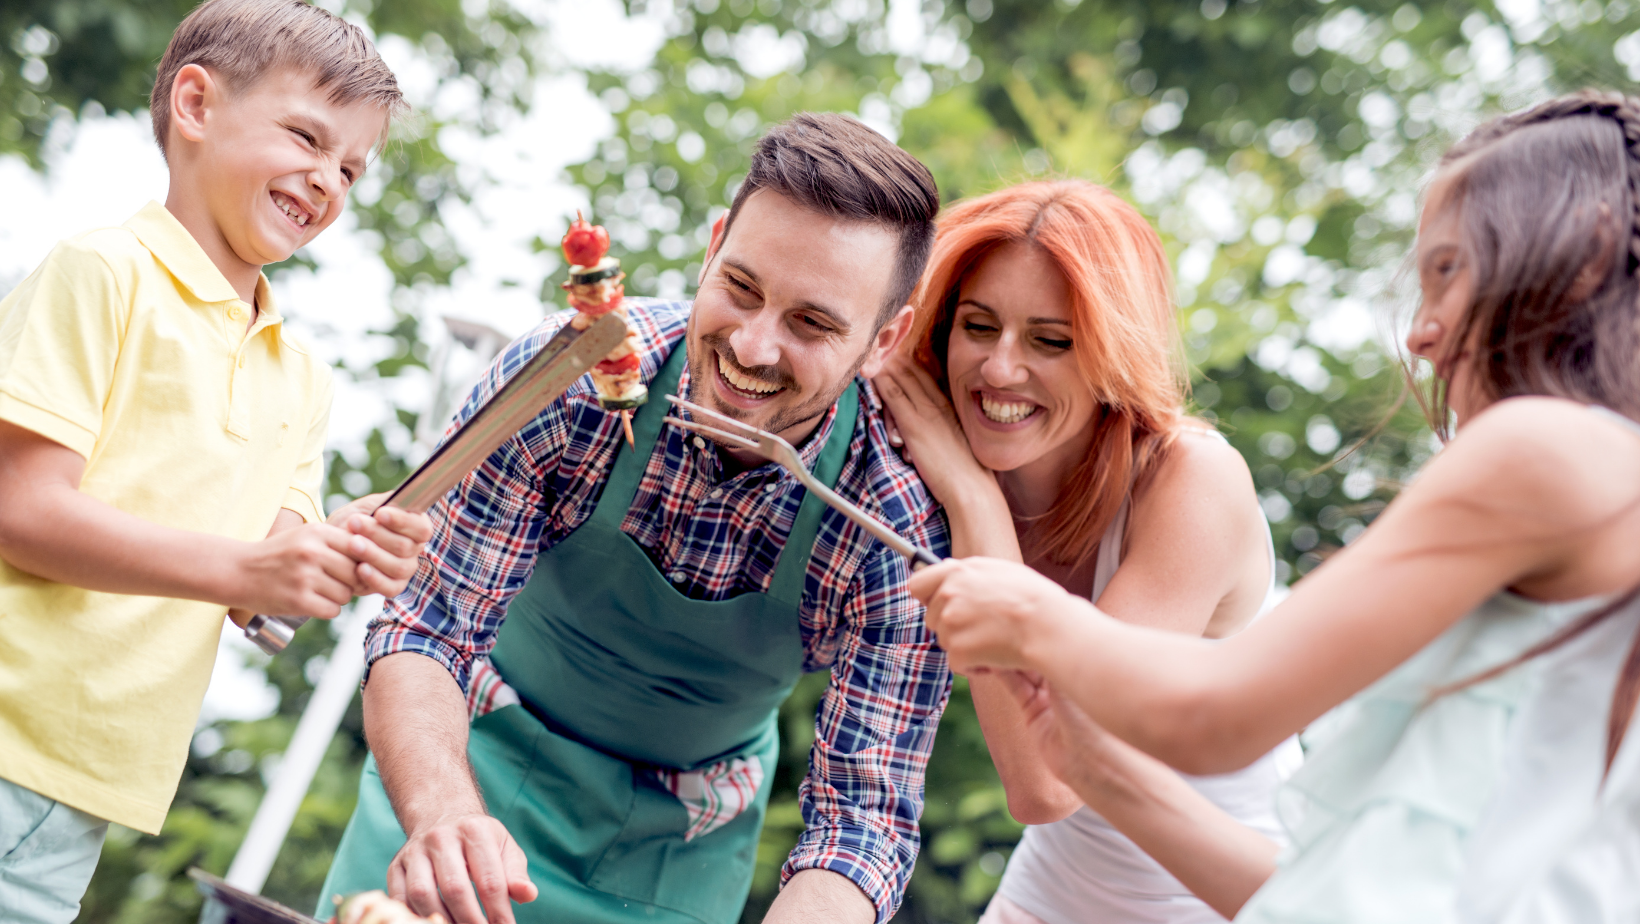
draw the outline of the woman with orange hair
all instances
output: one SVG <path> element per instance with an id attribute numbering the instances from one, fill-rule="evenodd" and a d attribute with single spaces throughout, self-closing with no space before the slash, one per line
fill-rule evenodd
<path id="1" fill-rule="evenodd" d="M 1023 562 L 1118 619 L 1210 638 L 1233 635 L 1263 611 L 1273 585 L 1273 549 L 1246 464 L 1215 430 L 1184 412 L 1186 390 L 1165 254 L 1155 232 L 1135 209 L 1102 186 L 1068 180 L 1018 185 L 951 206 L 941 220 L 928 271 L 914 298 L 919 326 L 906 356 L 874 380 L 922 477 L 948 511 L 956 557 L 980 555 Z M 1185 924 L 1222 920 L 1214 908 L 1237 908 L 1273 866 L 1278 833 L 1273 792 L 1300 760 L 1294 739 L 1237 773 L 1186 779 L 1086 722 L 1082 738 L 1046 754 L 1009 685 L 1023 682 L 1008 674 L 980 672 L 969 677 L 976 710 L 1015 818 L 1029 825 L 982 924 L 1078 924 L 1086 921 Z M 1228 854 L 1257 869 L 1233 870 L 1202 858 Z M 1204 838 L 1236 847 L 1226 851 L 1200 849 Z"/>

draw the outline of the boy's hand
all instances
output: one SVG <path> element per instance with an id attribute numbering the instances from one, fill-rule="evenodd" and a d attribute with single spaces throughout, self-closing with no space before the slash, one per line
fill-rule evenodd
<path id="1" fill-rule="evenodd" d="M 329 524 L 308 524 L 274 533 L 262 541 L 248 544 L 238 563 L 233 595 L 241 608 L 268 615 L 291 615 L 330 619 L 338 615 L 342 607 L 355 596 L 356 566 L 348 551 L 355 537 Z"/>
<path id="2" fill-rule="evenodd" d="M 382 506 L 389 494 L 379 493 L 361 497 L 331 514 L 327 522 L 352 534 L 346 552 L 356 563 L 353 586 L 359 594 L 378 593 L 391 598 L 402 591 L 414 573 L 422 550 L 432 533 L 431 521 L 426 515 Z"/>

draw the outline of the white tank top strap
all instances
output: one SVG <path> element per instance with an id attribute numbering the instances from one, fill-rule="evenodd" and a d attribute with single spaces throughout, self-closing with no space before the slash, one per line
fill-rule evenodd
<path id="1" fill-rule="evenodd" d="M 1096 604 L 1121 564 L 1122 544 L 1132 504 L 1131 493 L 1124 501 L 1102 537 L 1097 550 L 1091 598 Z M 1276 558 L 1271 534 L 1266 523 L 1265 536 L 1269 577 L 1265 602 L 1259 615 L 1273 606 L 1279 599 L 1276 593 Z M 1230 446 L 1226 437 L 1215 428 L 1191 426 L 1188 431 L 1215 438 Z M 1640 424 L 1617 416 L 1640 431 Z M 1611 414 L 1616 414 L 1608 409 L 1600 408 Z"/>
<path id="2" fill-rule="evenodd" d="M 1610 408 L 1597 404 L 1595 405 L 1587 405 L 1590 409 L 1622 424 L 1640 435 L 1640 423 Z"/>
<path id="3" fill-rule="evenodd" d="M 1228 440 L 1223 433 L 1212 427 L 1203 425 L 1199 426 L 1192 425 L 1184 428 L 1184 431 L 1214 438 L 1227 445 L 1230 445 Z"/>
<path id="4" fill-rule="evenodd" d="M 1095 569 L 1091 595 L 1093 601 L 1097 602 L 1115 574 L 1121 562 L 1122 542 L 1131 505 L 1131 496 L 1124 500 L 1101 538 L 1096 554 Z"/>

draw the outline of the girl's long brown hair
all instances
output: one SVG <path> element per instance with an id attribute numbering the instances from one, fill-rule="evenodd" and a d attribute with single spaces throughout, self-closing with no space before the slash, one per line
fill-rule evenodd
<path id="1" fill-rule="evenodd" d="M 1155 231 L 1133 207 L 1103 187 L 1079 180 L 1028 182 L 957 203 L 942 214 L 928 268 L 913 298 L 918 325 L 908 341 L 915 356 L 951 398 L 946 372 L 947 351 L 958 295 L 968 273 L 990 252 L 1008 243 L 1026 243 L 1041 249 L 1061 270 L 1071 290 L 1073 349 L 1081 375 L 1101 409 L 1091 450 L 1061 489 L 1051 511 L 1020 537 L 1028 555 L 1044 555 L 1057 564 L 1077 566 L 1087 562 L 1129 492 L 1156 471 L 1178 434 L 1187 390 L 1179 335 L 1174 321 L 1167 256 Z"/>
<path id="2" fill-rule="evenodd" d="M 1640 422 L 1640 151 L 1640 99 L 1585 90 L 1489 121 L 1452 147 L 1441 160 L 1440 177 L 1451 184 L 1445 207 L 1460 209 L 1463 255 L 1477 286 L 1471 308 L 1445 347 L 1452 358 L 1472 343 L 1474 376 L 1490 400 L 1527 395 L 1547 395 L 1605 407 Z M 1640 699 L 1640 637 L 1637 633 L 1619 674 L 1608 723 L 1606 769 L 1608 773 Z M 1561 646 L 1640 599 L 1639 585 L 1512 660 L 1436 693 L 1468 687 Z M 1445 388 L 1426 403 L 1431 425 L 1443 433 L 1449 413 Z"/>

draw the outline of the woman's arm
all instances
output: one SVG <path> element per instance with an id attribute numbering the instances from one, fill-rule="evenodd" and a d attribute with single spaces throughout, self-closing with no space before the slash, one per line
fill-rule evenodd
<path id="1" fill-rule="evenodd" d="M 1026 719 L 1030 735 L 1050 769 L 1098 813 L 1177 878 L 1190 891 L 1226 918 L 1231 918 L 1273 872 L 1278 848 L 1272 841 L 1228 815 L 1162 763 L 1115 738 L 1088 717 L 1084 711 L 1042 682 L 1033 682 L 1027 675 L 1011 672 L 999 674 Z"/>
<path id="2" fill-rule="evenodd" d="M 1362 537 L 1304 580 L 1280 607 L 1233 639 L 1216 644 L 1117 622 L 1023 567 L 994 561 L 948 562 L 913 575 L 912 590 L 928 604 L 928 620 L 958 671 L 983 667 L 1034 670 L 1116 736 L 1186 772 L 1211 773 L 1240 768 L 1412 655 L 1493 594 L 1507 587 L 1540 599 L 1563 600 L 1628 589 L 1640 572 L 1640 491 L 1631 474 L 1640 466 L 1640 440 L 1621 425 L 1565 400 L 1525 398 L 1502 401 L 1470 422 Z"/>
<path id="3" fill-rule="evenodd" d="M 930 493 L 944 505 L 951 531 L 953 554 L 959 558 L 978 555 L 1018 562 L 1023 559 L 1008 505 L 993 475 L 975 460 L 951 406 L 928 374 L 902 356 L 896 356 L 873 381 L 913 462 Z M 1023 824 L 1045 824 L 1064 818 L 1081 806 L 1081 799 L 1046 768 L 1030 738 L 1018 704 L 995 674 L 981 673 L 970 677 L 970 692 L 986 743 L 1005 789 L 1010 815 Z"/>

